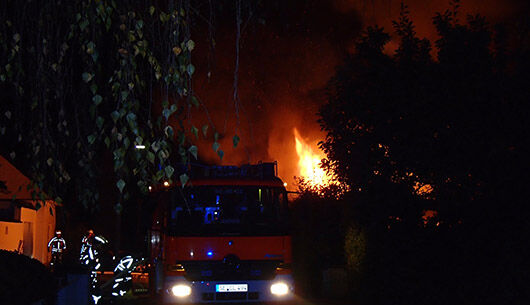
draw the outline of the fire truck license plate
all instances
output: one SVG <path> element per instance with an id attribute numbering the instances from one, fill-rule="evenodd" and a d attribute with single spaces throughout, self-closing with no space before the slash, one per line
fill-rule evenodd
<path id="1" fill-rule="evenodd" d="M 248 285 L 246 284 L 217 284 L 216 287 L 216 292 L 247 292 L 248 290 Z"/>

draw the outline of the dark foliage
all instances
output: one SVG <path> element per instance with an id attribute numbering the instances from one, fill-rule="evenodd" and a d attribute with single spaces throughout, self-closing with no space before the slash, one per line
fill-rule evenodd
<path id="1" fill-rule="evenodd" d="M 528 134 L 530 113 L 528 83 L 525 79 L 530 57 L 527 26 L 520 27 L 511 34 L 498 26 L 494 32 L 481 16 L 469 16 L 465 25 L 458 22 L 456 9 L 435 16 L 433 21 L 440 37 L 432 50 L 430 41 L 418 39 L 404 6 L 400 19 L 393 24 L 401 44 L 392 56 L 383 51 L 390 37 L 380 28 L 369 28 L 357 44 L 357 52 L 348 58 L 329 85 L 329 101 L 320 111 L 322 127 L 328 134 L 321 146 L 329 157 L 326 163 L 351 189 L 350 199 L 356 220 L 366 231 L 366 256 L 357 296 L 358 301 L 385 304 L 479 304 L 518 303 L 526 296 L 528 276 L 522 272 L 524 258 L 528 256 L 528 196 L 527 153 L 530 147 Z M 421 216 L 425 210 L 437 210 L 437 217 L 430 223 L 423 224 Z M 421 192 L 421 186 L 433 187 L 431 192 Z"/>
<path id="2" fill-rule="evenodd" d="M 196 43 L 190 39 L 190 2 L 156 1 L 141 3 L 137 1 L 98 1 L 80 0 L 70 1 L 54 0 L 50 1 L 1 1 L 0 6 L 0 71 L 0 153 L 9 159 L 36 184 L 33 189 L 44 204 L 44 197 L 53 198 L 59 203 L 65 198 L 83 205 L 84 209 L 93 214 L 99 210 L 101 177 L 113 177 L 115 210 L 119 215 L 126 200 L 140 192 L 147 193 L 148 185 L 175 178 L 172 164 L 196 154 L 196 148 L 187 153 L 191 143 L 186 133 L 197 135 L 197 129 L 182 122 L 183 109 L 199 102 L 193 96 L 190 84 L 195 68 L 191 63 L 191 53 Z M 145 150 L 136 149 L 137 145 L 144 145 Z"/>
<path id="3" fill-rule="evenodd" d="M 34 303 L 42 300 L 46 304 L 55 304 L 57 289 L 55 280 L 46 267 L 36 260 L 23 255 L 8 251 L 0 250 L 0 304 L 11 305 L 25 305 Z"/>
<path id="4" fill-rule="evenodd" d="M 291 203 L 293 240 L 293 266 L 295 279 L 297 283 L 297 294 L 306 297 L 320 297 L 322 282 L 322 271 L 328 268 L 344 265 L 343 245 L 346 220 L 344 212 L 345 208 L 343 201 L 339 201 L 333 196 L 322 196 L 323 188 L 316 191 L 305 189 L 303 193 Z"/>

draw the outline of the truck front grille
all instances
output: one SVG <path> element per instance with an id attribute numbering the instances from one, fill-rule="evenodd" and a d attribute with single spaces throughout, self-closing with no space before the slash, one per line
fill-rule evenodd
<path id="1" fill-rule="evenodd" d="M 217 292 L 216 295 L 216 300 L 246 300 L 247 298 L 247 292 Z"/>

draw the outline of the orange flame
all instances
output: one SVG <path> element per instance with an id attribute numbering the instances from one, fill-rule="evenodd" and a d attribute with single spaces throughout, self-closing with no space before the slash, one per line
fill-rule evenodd
<path id="1" fill-rule="evenodd" d="M 293 129 L 296 143 L 296 151 L 298 155 L 299 159 L 298 164 L 300 177 L 304 178 L 308 183 L 314 186 L 324 186 L 330 184 L 332 179 L 321 167 L 321 160 L 325 157 L 323 153 L 319 152 L 315 152 L 309 144 L 303 140 L 296 128 Z"/>

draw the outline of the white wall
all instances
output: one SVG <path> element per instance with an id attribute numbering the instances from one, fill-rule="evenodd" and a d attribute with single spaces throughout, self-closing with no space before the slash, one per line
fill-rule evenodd
<path id="1" fill-rule="evenodd" d="M 36 213 L 35 225 L 34 234 L 34 248 L 33 255 L 35 259 L 37 259 L 46 265 L 51 259 L 51 254 L 48 252 L 47 245 L 50 239 L 54 236 L 56 224 L 55 211 L 55 207 L 52 201 L 47 201 L 46 206 L 40 209 Z M 50 212 L 50 208 L 51 206 L 53 215 Z"/>
<path id="2" fill-rule="evenodd" d="M 23 238 L 23 223 L 7 222 L 0 222 L 0 249 L 11 251 L 15 251 L 18 249 L 19 243 Z"/>
<path id="3" fill-rule="evenodd" d="M 26 254 L 40 261 L 45 264 L 49 263 L 51 256 L 47 249 L 47 245 L 50 239 L 54 236 L 56 223 L 55 214 L 55 207 L 52 201 L 48 201 L 45 207 L 40 208 L 38 211 L 22 207 L 20 210 L 20 223 L 16 222 L 0 222 L 0 248 L 13 251 L 18 249 L 20 239 L 24 241 L 24 247 L 32 249 L 31 252 Z M 32 240 L 24 240 L 24 223 L 30 223 L 32 228 Z M 51 207 L 52 213 L 49 212 Z"/>
<path id="4" fill-rule="evenodd" d="M 54 204 L 49 200 L 44 207 L 42 207 L 37 211 L 25 208 L 21 208 L 21 222 L 31 222 L 33 227 L 33 246 L 32 257 L 46 264 L 51 260 L 51 256 L 48 252 L 47 245 L 50 239 L 54 236 L 55 230 L 55 209 Z M 51 206 L 53 215 L 49 211 Z"/>

